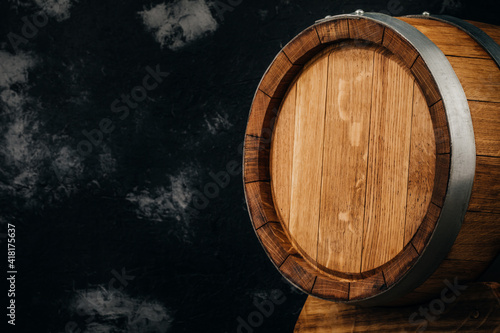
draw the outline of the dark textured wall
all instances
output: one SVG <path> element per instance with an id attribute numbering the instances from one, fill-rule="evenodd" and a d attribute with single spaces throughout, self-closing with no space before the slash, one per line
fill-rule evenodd
<path id="1" fill-rule="evenodd" d="M 317 19 L 358 9 L 404 15 L 427 11 L 498 24 L 498 7 L 478 1 L 463 0 L 403 1 L 227 1 L 184 0 L 180 1 L 88 0 L 2 0 L 0 7 L 0 231 L 2 276 L 6 275 L 8 222 L 16 226 L 16 332 L 236 332 L 241 321 L 256 320 L 254 302 L 280 296 L 282 301 L 253 331 L 258 332 L 291 332 L 306 297 L 283 281 L 264 253 L 252 231 L 243 196 L 241 173 L 215 184 L 213 178 L 229 165 L 240 167 L 242 142 L 249 108 L 258 82 L 280 47 Z M 2 309 L 6 310 L 8 285 L 2 285 Z"/>

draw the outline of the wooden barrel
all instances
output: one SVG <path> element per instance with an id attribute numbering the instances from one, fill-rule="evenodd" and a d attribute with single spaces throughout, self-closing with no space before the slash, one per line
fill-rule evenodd
<path id="1" fill-rule="evenodd" d="M 435 297 L 450 283 L 464 283 L 476 280 L 498 254 L 500 247 L 500 88 L 499 52 L 500 27 L 474 22 L 470 23 L 447 17 L 422 16 L 395 18 L 383 14 L 359 12 L 325 18 L 302 32 L 280 51 L 264 75 L 255 94 L 247 125 L 244 148 L 244 186 L 249 213 L 258 238 L 277 269 L 296 287 L 316 297 L 341 302 L 369 305 L 411 303 Z"/>

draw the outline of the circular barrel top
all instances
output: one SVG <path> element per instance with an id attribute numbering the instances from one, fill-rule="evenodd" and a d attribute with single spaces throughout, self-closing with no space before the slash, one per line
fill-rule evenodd
<path id="1" fill-rule="evenodd" d="M 270 179 L 275 208 L 293 243 L 310 262 L 326 272 L 355 275 L 375 269 L 393 259 L 411 239 L 423 220 L 428 209 L 434 186 L 436 151 L 432 121 L 424 96 L 409 69 L 394 54 L 383 47 L 368 43 L 347 41 L 330 46 L 307 63 L 290 87 L 281 104 L 273 133 L 270 158 Z"/>

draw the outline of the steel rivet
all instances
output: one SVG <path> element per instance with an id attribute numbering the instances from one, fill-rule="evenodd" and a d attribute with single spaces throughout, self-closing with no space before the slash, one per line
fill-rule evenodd
<path id="1" fill-rule="evenodd" d="M 365 12 L 361 9 L 357 9 L 355 12 L 356 15 L 363 15 L 364 13 Z"/>
<path id="2" fill-rule="evenodd" d="M 421 14 L 424 16 L 430 16 L 430 13 L 426 11 L 425 11 Z"/>

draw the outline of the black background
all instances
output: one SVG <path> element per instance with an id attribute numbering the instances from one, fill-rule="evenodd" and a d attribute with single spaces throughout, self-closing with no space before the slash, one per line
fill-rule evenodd
<path id="1" fill-rule="evenodd" d="M 128 195 L 146 190 L 153 196 L 154 188 L 172 189 L 172 176 L 182 175 L 184 192 L 203 189 L 211 180 L 209 173 L 223 171 L 229 161 L 242 161 L 238 148 L 243 139 L 250 104 L 261 76 L 282 46 L 302 30 L 324 16 L 351 12 L 359 8 L 369 11 L 388 10 L 386 1 L 244 1 L 221 17 L 214 15 L 218 23 L 217 30 L 175 51 L 159 45 L 145 28 L 137 12 L 161 2 L 153 1 L 81 0 L 73 5 L 70 18 L 59 22 L 52 19 L 19 51 L 34 56 L 38 62 L 29 72 L 29 83 L 12 85 L 12 90 L 27 97 L 21 111 L 40 124 L 38 128 L 27 128 L 33 140 L 28 149 L 33 156 L 44 155 L 27 163 L 13 163 L 2 151 L 0 181 L 1 232 L 5 233 L 7 223 L 16 224 L 17 269 L 17 332 L 64 332 L 66 323 L 73 321 L 84 331 L 87 318 L 71 309 L 78 292 L 106 286 L 113 277 L 112 270 L 119 271 L 123 268 L 134 277 L 123 291 L 131 298 L 159 303 L 167 309 L 171 320 L 168 332 L 237 332 L 237 317 L 247 318 L 255 309 L 252 301 L 282 291 L 287 299 L 254 332 L 291 332 L 306 297 L 283 281 L 261 248 L 252 230 L 244 200 L 241 175 L 232 177 L 229 184 L 196 216 L 175 206 L 174 212 L 162 210 L 155 215 L 137 216 L 137 206 Z M 417 14 L 423 11 L 497 24 L 499 11 L 495 4 L 468 0 L 430 1 L 401 1 L 399 15 Z M 82 130 L 94 129 L 103 117 L 111 117 L 117 128 L 103 139 L 104 143 L 79 163 L 82 172 L 70 172 L 58 179 L 50 165 L 62 146 L 76 147 L 83 138 Z M 112 101 L 141 82 L 146 68 L 157 64 L 170 75 L 124 121 L 119 120 L 108 110 Z M 38 8 L 27 1 L 2 1 L 0 11 L 1 51 L 14 53 L 7 37 L 9 32 L 20 32 L 23 26 L 22 17 L 36 12 Z M 3 103 L 0 121 L 2 150 L 8 149 L 5 136 L 13 122 L 13 110 Z M 126 317 L 97 317 L 94 322 L 111 324 L 115 332 L 127 331 Z M 36 168 L 38 175 L 35 181 L 20 185 L 14 180 L 25 168 Z M 108 153 L 116 162 L 111 171 L 101 167 L 99 155 Z M 2 277 L 5 270 L 6 244 L 4 235 L 1 247 Z M 7 306 L 4 289 L 0 291 L 3 309 Z"/>

